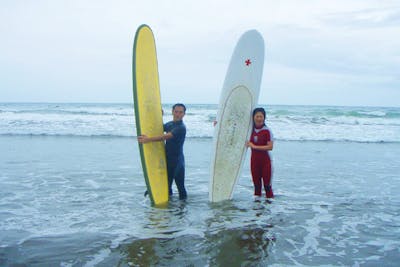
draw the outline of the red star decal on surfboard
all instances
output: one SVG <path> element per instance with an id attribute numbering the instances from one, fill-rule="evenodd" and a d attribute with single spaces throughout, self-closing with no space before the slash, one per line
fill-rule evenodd
<path id="1" fill-rule="evenodd" d="M 252 62 L 251 63 L 250 59 L 247 59 L 245 62 L 246 66 L 249 66 Z"/>

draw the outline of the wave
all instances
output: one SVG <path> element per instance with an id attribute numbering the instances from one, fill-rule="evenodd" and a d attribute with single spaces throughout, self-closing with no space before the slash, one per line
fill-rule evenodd
<path id="1" fill-rule="evenodd" d="M 0 133 L 0 137 L 27 137 L 60 138 L 98 138 L 135 139 L 138 137 L 134 135 L 103 134 L 70 134 L 32 133 Z M 329 142 L 334 142 L 369 143 L 394 144 L 400 144 L 400 140 L 358 140 L 346 138 L 323 138 L 319 139 L 305 138 L 274 138 L 275 142 Z M 185 140 L 201 140 L 212 141 L 213 137 L 209 136 L 188 136 Z"/>
<path id="2" fill-rule="evenodd" d="M 87 111 L 65 110 L 50 110 L 46 109 L 48 110 L 17 110 L 13 111 L 7 110 L 0 110 L 0 113 L 9 114 L 32 114 L 51 115 L 55 114 L 64 115 L 73 115 L 92 116 L 133 116 L 134 112 L 133 111 L 129 112 L 124 111 L 122 112 L 118 112 L 112 111 L 108 112 L 92 111 Z"/>
<path id="3" fill-rule="evenodd" d="M 284 108 L 277 106 L 267 107 L 268 112 L 267 116 L 291 116 L 296 115 L 308 117 L 323 117 L 330 118 L 334 117 L 355 118 L 381 118 L 400 119 L 400 112 L 399 108 L 387 108 L 383 107 L 379 108 L 370 108 L 348 107 L 334 107 L 312 106 L 283 106 Z"/>
<path id="4" fill-rule="evenodd" d="M 17 114 L 39 114 L 43 115 L 48 114 L 75 115 L 79 115 L 83 116 L 88 115 L 100 115 L 129 116 L 133 115 L 134 109 L 132 104 L 73 104 L 65 103 L 57 104 L 35 103 L 0 103 L 0 113 Z"/>
<path id="5" fill-rule="evenodd" d="M 0 136 L 9 137 L 60 137 L 81 138 L 83 137 L 88 138 L 132 138 L 136 139 L 137 137 L 133 135 L 124 135 L 104 134 L 68 134 L 48 133 L 0 133 Z"/>
<path id="6" fill-rule="evenodd" d="M 400 126 L 400 119 L 385 119 L 387 118 L 372 119 L 349 117 L 330 117 L 332 118 L 321 116 L 322 117 L 292 116 L 281 116 L 279 117 L 269 117 L 269 123 L 292 123 L 307 124 L 314 125 L 312 124 L 323 125 L 383 125 L 387 125 Z"/>
<path id="7" fill-rule="evenodd" d="M 267 123 L 274 133 L 276 140 L 297 141 L 336 141 L 385 143 L 390 142 L 400 142 L 400 108 L 384 108 L 309 106 L 263 106 L 267 111 Z M 8 104 L 0 103 L 0 136 L 8 135 L 45 136 L 125 137 L 134 137 L 136 130 L 133 106 L 129 104 Z M 218 106 L 213 104 L 187 105 L 187 112 L 184 119 L 188 132 L 187 138 L 211 139 L 214 132 L 213 122 L 216 117 Z M 162 105 L 165 112 L 164 121 L 172 120 L 172 114 L 166 111 L 171 110 L 172 104 Z"/>

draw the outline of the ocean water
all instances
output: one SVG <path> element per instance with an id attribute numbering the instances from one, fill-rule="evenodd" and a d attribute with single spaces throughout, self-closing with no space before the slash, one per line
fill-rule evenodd
<path id="1" fill-rule="evenodd" d="M 0 103 L 0 266 L 399 266 L 400 255 L 400 108 L 378 107 L 278 106 L 264 106 L 267 110 L 267 121 L 274 134 L 275 140 L 273 155 L 273 186 L 276 196 L 275 200 L 254 199 L 249 164 L 249 153 L 232 200 L 216 204 L 208 202 L 208 185 L 213 129 L 212 123 L 217 113 L 217 105 L 189 105 L 184 119 L 189 132 L 185 145 L 187 202 L 179 201 L 175 193 L 166 209 L 151 208 L 149 199 L 144 197 L 145 185 L 140 163 L 132 104 L 86 104 Z M 164 105 L 165 119 L 169 121 L 171 105 Z"/>
<path id="2" fill-rule="evenodd" d="M 292 141 L 339 141 L 362 142 L 400 142 L 400 108 L 380 107 L 344 107 L 322 106 L 271 106 L 259 105 L 267 109 L 267 123 L 273 130 L 275 138 L 279 140 Z M 132 137 L 136 134 L 133 112 L 133 104 L 80 104 L 0 103 L 0 135 L 5 136 L 25 135 L 34 136 L 83 136 Z M 212 123 L 215 119 L 218 106 L 212 105 L 189 105 L 185 120 L 188 130 L 188 138 L 213 138 L 213 128 Z M 172 120 L 171 111 L 172 105 L 164 105 L 163 109 L 165 114 L 164 120 Z"/>

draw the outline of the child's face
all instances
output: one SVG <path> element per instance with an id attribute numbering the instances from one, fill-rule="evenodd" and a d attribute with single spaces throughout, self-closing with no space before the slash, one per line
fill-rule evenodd
<path id="1" fill-rule="evenodd" d="M 257 112 L 254 116 L 254 123 L 256 127 L 260 127 L 263 126 L 264 122 L 265 119 L 263 114 L 261 112 Z"/>
<path id="2" fill-rule="evenodd" d="M 184 108 L 181 106 L 176 106 L 172 111 L 173 116 L 173 120 L 175 121 L 179 121 L 182 120 L 185 114 Z"/>

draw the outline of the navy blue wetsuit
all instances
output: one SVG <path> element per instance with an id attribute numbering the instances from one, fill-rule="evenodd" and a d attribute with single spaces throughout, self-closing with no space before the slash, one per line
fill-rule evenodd
<path id="1" fill-rule="evenodd" d="M 167 168 L 168 176 L 169 194 L 172 195 L 172 184 L 174 179 L 179 193 L 179 199 L 186 199 L 187 195 L 186 190 L 184 185 L 185 171 L 185 164 L 183 150 L 183 145 L 185 140 L 186 134 L 186 128 L 183 121 L 171 121 L 164 124 L 164 131 L 172 133 L 173 137 L 167 140 L 166 141 L 166 150 Z"/>

